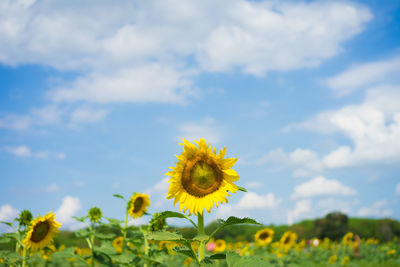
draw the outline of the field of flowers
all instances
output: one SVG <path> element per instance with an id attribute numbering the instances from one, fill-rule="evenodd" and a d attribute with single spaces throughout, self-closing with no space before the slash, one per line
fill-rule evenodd
<path id="1" fill-rule="evenodd" d="M 232 216 L 225 220 L 219 220 L 215 230 L 206 233 L 204 223 L 204 210 L 210 212 L 214 205 L 218 207 L 221 203 L 226 202 L 230 193 L 247 190 L 234 184 L 240 177 L 232 168 L 237 159 L 225 158 L 226 149 L 222 149 L 219 153 L 202 139 L 195 145 L 184 140 L 182 154 L 178 156 L 178 163 L 167 173 L 171 178 L 167 199 L 174 199 L 174 203 L 178 203 L 180 212 L 166 211 L 153 214 L 150 223 L 139 227 L 128 225 L 128 217 L 136 219 L 148 214 L 147 210 L 150 205 L 150 195 L 135 193 L 129 198 L 116 194 L 126 208 L 126 212 L 123 220 L 104 217 L 100 208 L 93 206 L 85 217 L 74 217 L 77 221 L 85 223 L 86 227 L 75 232 L 76 237 L 86 242 L 85 246 L 75 246 L 55 245 L 53 241 L 61 226 L 52 211 L 45 215 L 34 218 L 28 210 L 23 210 L 13 222 L 2 222 L 13 230 L 0 236 L 0 241 L 7 249 L 0 250 L 0 266 L 153 266 L 306 266 L 400 266 L 400 246 L 397 235 L 391 242 L 380 243 L 376 238 L 363 239 L 349 231 L 341 240 L 333 241 L 328 238 L 300 239 L 295 231 L 287 231 L 277 238 L 273 229 L 265 226 L 250 218 L 239 218 Z M 221 230 L 237 225 L 252 224 L 258 228 L 252 241 L 229 242 L 215 238 Z M 188 221 L 198 233 L 192 238 L 188 238 L 178 231 L 167 227 L 166 218 L 177 218 Z M 185 212 L 198 218 L 196 222 L 192 220 Z"/>

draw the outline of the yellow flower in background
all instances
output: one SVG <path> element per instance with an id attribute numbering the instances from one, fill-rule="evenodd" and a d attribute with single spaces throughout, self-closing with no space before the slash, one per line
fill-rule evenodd
<path id="1" fill-rule="evenodd" d="M 338 259 L 337 255 L 333 255 L 328 259 L 330 260 L 328 260 L 330 264 L 334 264 L 337 260 Z"/>
<path id="2" fill-rule="evenodd" d="M 136 218 L 142 217 L 145 212 L 147 211 L 147 207 L 150 206 L 150 200 L 149 195 L 145 194 L 138 193 L 134 193 L 129 202 L 128 207 L 129 208 L 128 212 L 131 217 Z"/>
<path id="3" fill-rule="evenodd" d="M 341 263 L 341 265 L 345 266 L 346 265 L 347 265 L 350 260 L 350 258 L 351 257 L 347 256 L 344 258 L 343 259 Z"/>
<path id="4" fill-rule="evenodd" d="M 265 228 L 265 229 L 258 231 L 255 235 L 255 240 L 258 246 L 264 246 L 269 244 L 272 242 L 274 234 L 274 231 L 270 228 Z"/>
<path id="5" fill-rule="evenodd" d="M 285 248 L 289 248 L 295 245 L 298 237 L 296 233 L 291 231 L 286 231 L 288 232 L 285 232 L 280 241 L 281 246 Z"/>
<path id="6" fill-rule="evenodd" d="M 217 241 L 216 239 L 215 245 L 214 252 L 221 252 L 225 251 L 226 247 L 226 242 L 224 240 L 220 239 L 218 239 Z"/>
<path id="7" fill-rule="evenodd" d="M 343 244 L 347 245 L 351 245 L 353 243 L 354 235 L 352 232 L 350 232 L 346 234 L 343 238 Z"/>
<path id="8" fill-rule="evenodd" d="M 387 255 L 394 255 L 396 252 L 396 250 L 394 249 L 387 251 Z"/>
<path id="9" fill-rule="evenodd" d="M 116 238 L 115 238 L 112 243 L 113 247 L 115 248 L 117 253 L 122 253 L 123 245 L 123 237 L 121 236 Z"/>
<path id="10" fill-rule="evenodd" d="M 187 211 L 191 214 L 203 214 L 203 208 L 210 212 L 214 204 L 218 207 L 220 203 L 228 202 L 227 198 L 230 192 L 235 193 L 239 188 L 233 183 L 239 179 L 239 175 L 232 168 L 238 159 L 234 158 L 224 158 L 226 151 L 226 147 L 217 154 L 216 149 L 211 147 L 203 138 L 196 142 L 197 146 L 183 139 L 183 152 L 177 157 L 178 161 L 175 167 L 169 167 L 173 170 L 165 174 L 171 177 L 167 199 L 174 198 L 174 205 L 179 201 L 179 210 Z"/>
<path id="11" fill-rule="evenodd" d="M 193 259 L 189 257 L 187 257 L 184 261 L 184 265 L 187 266 L 188 266 L 192 263 Z"/>
<path id="12" fill-rule="evenodd" d="M 55 221 L 55 215 L 51 212 L 44 216 L 39 216 L 32 221 L 29 227 L 28 233 L 23 241 L 23 245 L 27 247 L 26 248 L 35 250 L 43 248 L 52 244 L 54 235 L 59 231 L 61 224 Z"/>

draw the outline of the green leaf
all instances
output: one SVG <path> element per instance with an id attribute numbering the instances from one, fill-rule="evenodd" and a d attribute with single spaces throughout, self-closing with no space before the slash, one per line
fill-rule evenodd
<path id="1" fill-rule="evenodd" d="M 0 221 L 0 223 L 8 225 L 8 226 L 12 227 L 12 223 L 3 221 Z"/>
<path id="2" fill-rule="evenodd" d="M 81 237 L 85 238 L 85 237 L 89 236 L 89 231 L 86 229 L 81 229 L 77 231 L 76 230 L 75 234 L 77 237 Z"/>
<path id="3" fill-rule="evenodd" d="M 0 239 L 0 243 L 8 243 L 12 240 L 11 239 L 7 237 L 3 237 L 1 238 Z"/>
<path id="4" fill-rule="evenodd" d="M 220 225 L 215 231 L 210 234 L 210 238 L 214 236 L 214 234 L 220 230 L 221 229 L 227 226 L 241 224 L 253 224 L 262 225 L 253 219 L 245 217 L 246 218 L 239 218 L 234 216 L 230 216 L 226 221 L 221 219 L 218 219 L 218 221 L 220 224 Z"/>
<path id="5" fill-rule="evenodd" d="M 189 220 L 196 229 L 198 228 L 196 224 L 187 216 L 178 212 L 169 211 L 166 211 L 162 212 L 154 219 L 158 220 L 156 219 L 177 218 L 183 218 Z"/>
<path id="6" fill-rule="evenodd" d="M 17 241 L 21 239 L 21 237 L 19 233 L 6 233 L 2 235 L 4 236 L 2 237 L 5 237 L 11 239 L 17 240 Z"/>
<path id="7" fill-rule="evenodd" d="M 209 240 L 209 236 L 204 234 L 199 235 L 196 236 L 191 240 L 196 241 L 207 241 Z"/>
<path id="8" fill-rule="evenodd" d="M 112 258 L 116 263 L 121 264 L 128 264 L 132 262 L 136 256 L 133 254 L 123 253 L 125 254 L 121 254 L 113 256 Z"/>
<path id="9" fill-rule="evenodd" d="M 121 195 L 117 194 L 113 194 L 113 197 L 119 198 L 125 201 L 125 198 Z"/>
<path id="10" fill-rule="evenodd" d="M 262 260 L 257 257 L 254 256 L 250 257 L 241 257 L 241 256 L 237 254 L 232 252 L 228 252 L 226 255 L 226 259 L 228 266 L 229 267 L 240 267 L 244 266 L 249 267 L 254 267 L 267 266 L 270 264 L 265 261 Z"/>
<path id="11" fill-rule="evenodd" d="M 182 254 L 196 260 L 196 256 L 193 251 L 188 249 L 184 249 L 180 247 L 176 247 L 174 248 L 173 249 L 173 250 L 180 254 Z"/>
<path id="12" fill-rule="evenodd" d="M 185 240 L 181 234 L 173 232 L 163 231 L 155 231 L 157 232 L 148 233 L 145 237 L 149 240 L 168 241 L 185 241 Z"/>
<path id="13" fill-rule="evenodd" d="M 71 217 L 77 221 L 82 222 L 84 222 L 86 218 L 86 217 L 87 216 L 79 217 L 73 216 Z"/>
<path id="14" fill-rule="evenodd" d="M 239 191 L 246 192 L 248 192 L 247 189 L 243 188 L 245 187 L 238 186 Z"/>
<path id="15" fill-rule="evenodd" d="M 211 260 L 217 260 L 226 259 L 226 254 L 224 253 L 219 253 L 212 255 L 204 258 L 201 262 L 204 263 L 212 264 L 214 262 Z"/>
<path id="16" fill-rule="evenodd" d="M 112 233 L 96 233 L 95 236 L 96 238 L 104 240 L 109 240 L 114 239 L 116 235 Z"/>

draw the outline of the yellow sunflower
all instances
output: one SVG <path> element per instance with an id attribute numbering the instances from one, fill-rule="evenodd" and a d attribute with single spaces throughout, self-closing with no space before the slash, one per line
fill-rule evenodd
<path id="1" fill-rule="evenodd" d="M 354 234 L 351 232 L 347 233 L 343 238 L 343 243 L 346 245 L 352 245 L 354 238 Z"/>
<path id="2" fill-rule="evenodd" d="M 217 241 L 216 239 L 215 245 L 214 252 L 221 252 L 225 251 L 226 247 L 226 242 L 224 240 L 220 239 L 218 239 Z"/>
<path id="3" fill-rule="evenodd" d="M 133 218 L 137 218 L 142 217 L 145 212 L 147 211 L 147 207 L 150 206 L 150 200 L 149 195 L 145 194 L 137 193 L 135 193 L 131 198 L 129 202 L 129 215 L 133 217 Z"/>
<path id="4" fill-rule="evenodd" d="M 271 228 L 265 228 L 265 229 L 258 231 L 255 235 L 255 240 L 258 246 L 263 246 L 267 245 L 271 243 L 273 238 L 274 232 Z"/>
<path id="5" fill-rule="evenodd" d="M 289 248 L 295 245 L 298 237 L 296 233 L 291 231 L 286 231 L 288 232 L 285 232 L 280 241 L 282 247 Z"/>
<path id="6" fill-rule="evenodd" d="M 174 205 L 179 201 L 179 210 L 188 211 L 190 215 L 195 214 L 203 214 L 203 208 L 210 212 L 214 202 L 217 208 L 220 203 L 228 202 L 227 198 L 230 192 L 235 193 L 239 189 L 233 182 L 238 180 L 239 176 L 235 170 L 231 169 L 238 159 L 234 158 L 224 158 L 226 151 L 226 147 L 217 154 L 216 149 L 211 147 L 203 138 L 196 142 L 197 146 L 183 139 L 183 152 L 177 156 L 178 160 L 176 167 L 169 167 L 173 170 L 165 174 L 171 177 L 167 199 L 175 198 Z"/>
<path id="7" fill-rule="evenodd" d="M 55 215 L 51 212 L 44 216 L 39 216 L 32 221 L 29 228 L 27 235 L 23 241 L 23 245 L 27 248 L 31 248 L 34 250 L 40 249 L 49 245 L 52 243 L 55 233 L 59 232 L 59 228 L 61 227 L 61 224 L 55 221 Z"/>
<path id="8" fill-rule="evenodd" d="M 112 243 L 113 246 L 118 254 L 121 253 L 122 253 L 123 247 L 123 238 L 124 237 L 120 236 L 116 238 L 115 238 Z"/>

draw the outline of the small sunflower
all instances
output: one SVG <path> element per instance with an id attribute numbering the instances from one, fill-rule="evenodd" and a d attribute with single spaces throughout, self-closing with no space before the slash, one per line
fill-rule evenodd
<path id="1" fill-rule="evenodd" d="M 218 239 L 217 241 L 216 239 L 215 245 L 214 252 L 221 252 L 225 251 L 226 247 L 226 242 L 224 240 L 220 239 Z"/>
<path id="2" fill-rule="evenodd" d="M 271 228 L 265 228 L 265 229 L 258 231 L 255 235 L 255 239 L 256 243 L 260 246 L 264 246 L 269 244 L 271 243 L 273 238 L 274 232 Z"/>
<path id="3" fill-rule="evenodd" d="M 145 194 L 138 193 L 134 193 L 130 200 L 128 205 L 128 209 L 129 215 L 133 217 L 133 218 L 137 218 L 142 217 L 145 212 L 147 211 L 147 207 L 150 206 L 150 200 L 149 195 Z"/>
<path id="4" fill-rule="evenodd" d="M 291 231 L 286 231 L 288 232 L 285 232 L 280 241 L 281 245 L 282 246 L 288 248 L 289 248 L 295 245 L 298 237 L 296 233 Z"/>
<path id="5" fill-rule="evenodd" d="M 346 245 L 352 245 L 352 244 L 354 240 L 354 234 L 351 232 L 347 233 L 343 238 L 343 243 Z"/>
<path id="6" fill-rule="evenodd" d="M 328 260 L 328 261 L 330 264 L 334 264 L 337 260 L 338 259 L 337 255 L 332 255 Z"/>
<path id="7" fill-rule="evenodd" d="M 115 238 L 112 243 L 112 244 L 115 249 L 117 253 L 122 253 L 123 245 L 123 238 L 124 237 L 120 236 L 116 238 Z"/>
<path id="8" fill-rule="evenodd" d="M 210 212 L 214 203 L 218 207 L 219 203 L 228 202 L 226 197 L 229 196 L 229 192 L 235 193 L 239 188 L 233 183 L 239 179 L 239 175 L 232 168 L 237 160 L 236 158 L 224 158 L 226 151 L 226 147 L 217 154 L 216 149 L 211 147 L 203 138 L 196 142 L 197 146 L 183 139 L 183 152 L 177 157 L 178 161 L 175 167 L 169 167 L 173 170 L 165 174 L 171 177 L 167 199 L 174 198 L 174 205 L 179 201 L 179 210 L 188 211 L 190 215 L 195 214 L 203 214 L 203 208 Z"/>
<path id="9" fill-rule="evenodd" d="M 34 250 L 43 248 L 51 244 L 53 240 L 55 233 L 59 232 L 59 228 L 61 227 L 61 224 L 55 221 L 55 215 L 51 212 L 44 216 L 39 216 L 32 221 L 29 228 L 27 235 L 23 241 L 23 245 Z"/>

